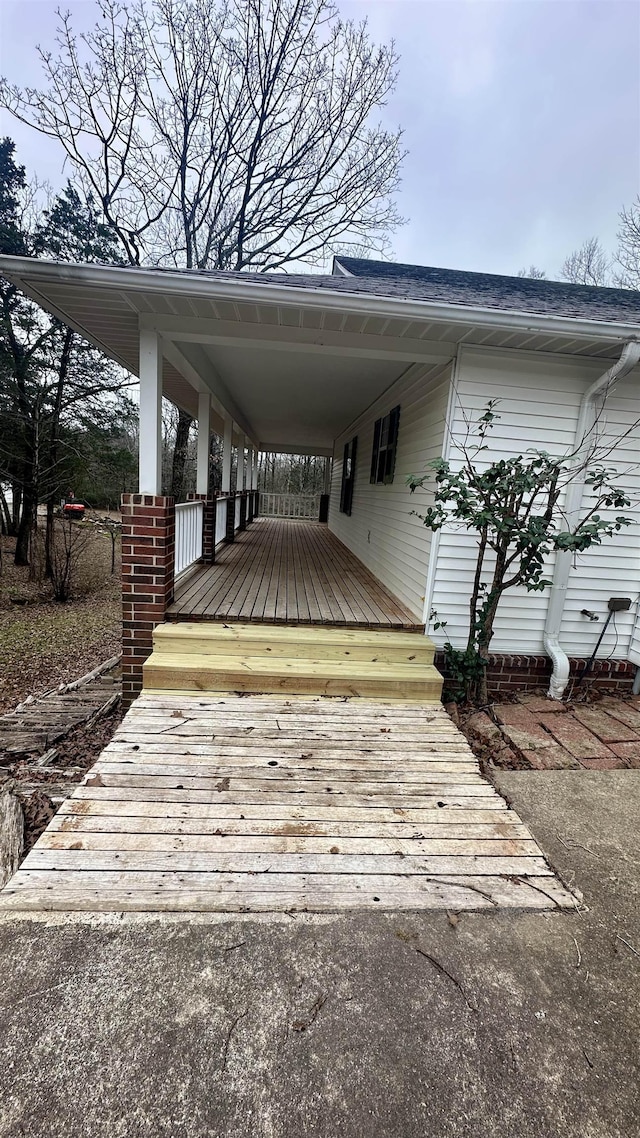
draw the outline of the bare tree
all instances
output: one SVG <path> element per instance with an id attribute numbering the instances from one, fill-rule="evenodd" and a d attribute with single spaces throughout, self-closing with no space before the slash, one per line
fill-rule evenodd
<path id="1" fill-rule="evenodd" d="M 546 274 L 545 270 L 539 268 L 532 263 L 528 268 L 524 267 L 519 270 L 517 274 L 518 278 L 525 278 L 541 280 L 546 278 Z"/>
<path id="2" fill-rule="evenodd" d="M 618 246 L 615 259 L 617 268 L 616 275 L 616 283 L 622 287 L 634 289 L 640 289 L 640 194 L 629 208 L 624 206 L 620 214 L 620 228 L 618 232 Z"/>
<path id="3" fill-rule="evenodd" d="M 611 266 L 610 259 L 596 236 L 586 240 L 581 247 L 570 254 L 565 260 L 561 269 L 561 277 L 571 283 L 595 286 L 606 286 L 612 284 Z"/>
<path id="4" fill-rule="evenodd" d="M 22 121 L 59 141 L 85 189 L 96 197 L 130 261 L 183 267 L 268 270 L 294 262 L 321 263 L 332 245 L 356 243 L 382 252 L 399 220 L 393 201 L 402 158 L 401 131 L 389 132 L 371 121 L 372 113 L 383 105 L 395 82 L 397 59 L 393 46 L 374 47 L 364 24 L 341 21 L 332 0 L 133 0 L 98 0 L 100 19 L 91 32 L 76 38 L 69 15 L 60 13 L 59 53 L 38 49 L 46 83 L 42 90 L 0 84 L 0 102 Z"/>
<path id="5" fill-rule="evenodd" d="M 393 200 L 403 156 L 400 130 L 390 132 L 370 121 L 395 85 L 397 58 L 393 45 L 375 47 L 365 25 L 341 20 L 332 0 L 133 0 L 98 0 L 100 18 L 92 31 L 76 38 L 69 14 L 59 13 L 58 53 L 38 49 L 45 80 L 44 89 L 21 89 L 0 80 L 0 102 L 19 119 L 60 142 L 86 193 L 98 200 L 129 261 L 175 267 L 265 271 L 295 263 L 323 263 L 334 246 L 386 252 L 390 233 L 400 222 Z M 172 493 L 183 488 L 186 448 L 184 444 L 174 455 Z M 191 418 L 181 411 L 178 441 L 188 440 Z"/>

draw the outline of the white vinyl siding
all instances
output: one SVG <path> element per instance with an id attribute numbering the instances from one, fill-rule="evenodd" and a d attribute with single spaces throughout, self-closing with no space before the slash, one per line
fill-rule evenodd
<path id="1" fill-rule="evenodd" d="M 452 442 L 450 456 L 453 462 L 466 432 L 465 419 L 476 420 L 491 397 L 500 400 L 496 410 L 500 417 L 489 436 L 490 460 L 536 448 L 560 455 L 573 447 L 581 394 L 605 370 L 602 361 L 578 360 L 543 353 L 515 352 L 468 347 L 460 350 L 452 418 Z M 635 600 L 640 590 L 640 525 L 636 524 L 577 558 L 569 580 L 561 638 L 562 647 L 572 656 L 590 656 L 601 630 L 610 596 L 628 596 Z M 447 624 L 446 631 L 433 634 L 437 643 L 449 638 L 456 646 L 465 643 L 468 630 L 468 601 L 477 550 L 473 536 L 463 531 L 441 532 L 431 606 Z M 517 588 L 502 597 L 491 650 L 516 654 L 539 654 L 543 652 L 543 632 L 550 590 L 535 594 Z M 640 373 L 638 369 L 618 385 L 607 401 L 605 419 L 610 436 L 621 436 L 640 415 Z M 608 465 L 618 465 L 623 472 L 622 483 L 634 503 L 630 511 L 640 523 L 639 437 L 635 431 L 606 459 Z M 635 604 L 630 613 L 618 613 L 603 641 L 599 656 L 627 657 L 635 614 Z M 579 612 L 584 608 L 597 612 L 601 621 L 592 623 Z M 554 562 L 551 558 L 546 575 L 551 576 Z"/>
<path id="2" fill-rule="evenodd" d="M 435 367 L 413 366 L 335 441 L 329 522 L 330 529 L 419 619 L 423 621 L 425 586 L 432 535 L 412 512 L 423 510 L 430 497 L 424 490 L 411 494 L 407 485 L 407 477 L 424 472 L 428 462 L 441 455 L 450 382 L 451 367 L 440 364 Z M 374 484 L 370 482 L 372 452 L 375 421 L 400 404 L 400 417 L 394 477 L 392 484 Z M 356 472 L 351 517 L 339 513 L 339 505 L 344 443 L 358 435 Z"/>
<path id="3" fill-rule="evenodd" d="M 631 638 L 630 647 L 628 655 L 629 660 L 640 667 L 640 601 L 637 604 L 633 631 Z"/>

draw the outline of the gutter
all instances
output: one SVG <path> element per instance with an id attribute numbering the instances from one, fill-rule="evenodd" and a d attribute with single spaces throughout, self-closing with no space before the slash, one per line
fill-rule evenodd
<path id="1" fill-rule="evenodd" d="M 559 641 L 573 554 L 569 551 L 557 551 L 544 630 L 544 648 L 554 664 L 547 697 L 556 700 L 562 699 L 569 677 L 569 660 Z M 574 443 L 575 465 L 580 463 L 586 437 L 595 422 L 595 399 L 602 391 L 606 394 L 615 381 L 625 377 L 640 361 L 640 341 L 632 340 L 625 344 L 619 359 L 582 394 Z M 565 506 L 568 530 L 572 529 L 578 523 L 584 491 L 584 476 L 568 485 Z"/>
<path id="2" fill-rule="evenodd" d="M 363 293 L 262 282 L 241 274 L 225 279 L 139 268 L 86 265 L 7 256 L 0 256 L 0 271 L 29 294 L 23 282 L 30 282 L 35 292 L 39 283 L 69 284 L 117 291 L 128 290 L 256 303 L 269 303 L 286 307 L 320 308 L 363 315 L 379 315 L 388 319 L 394 316 L 467 326 L 475 323 L 498 330 L 553 334 L 617 343 L 640 335 L 640 322 L 626 323 L 599 321 L 576 317 L 563 317 L 518 311 L 506 312 L 493 308 L 444 303 L 430 300 L 414 300 Z"/>

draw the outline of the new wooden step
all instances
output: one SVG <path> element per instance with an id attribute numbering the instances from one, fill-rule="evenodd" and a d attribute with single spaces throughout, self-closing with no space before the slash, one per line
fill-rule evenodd
<path id="1" fill-rule="evenodd" d="M 147 690 L 224 691 L 239 691 L 274 694 L 279 693 L 349 696 L 419 700 L 425 702 L 439 702 L 443 679 L 432 664 L 349 660 L 326 660 L 249 655 L 184 653 L 155 650 L 143 667 L 143 685 Z"/>
<path id="2" fill-rule="evenodd" d="M 425 665 L 433 664 L 435 647 L 428 637 L 416 632 L 394 632 L 358 630 L 305 625 L 288 626 L 280 625 L 213 622 L 207 624 L 181 622 L 160 624 L 154 631 L 154 648 L 164 653 L 178 654 L 221 655 L 228 652 L 250 656 L 263 655 L 288 658 L 312 658 L 316 660 L 354 660 L 375 663 L 419 663 Z"/>

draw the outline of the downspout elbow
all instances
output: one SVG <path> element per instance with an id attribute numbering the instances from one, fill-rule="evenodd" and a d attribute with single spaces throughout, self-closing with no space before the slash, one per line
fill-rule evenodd
<path id="1" fill-rule="evenodd" d="M 548 698 L 558 701 L 562 700 L 569 679 L 570 669 L 569 658 L 560 646 L 558 638 L 544 634 L 544 647 L 545 651 L 552 661 L 552 674 L 550 678 L 548 693 Z"/>

